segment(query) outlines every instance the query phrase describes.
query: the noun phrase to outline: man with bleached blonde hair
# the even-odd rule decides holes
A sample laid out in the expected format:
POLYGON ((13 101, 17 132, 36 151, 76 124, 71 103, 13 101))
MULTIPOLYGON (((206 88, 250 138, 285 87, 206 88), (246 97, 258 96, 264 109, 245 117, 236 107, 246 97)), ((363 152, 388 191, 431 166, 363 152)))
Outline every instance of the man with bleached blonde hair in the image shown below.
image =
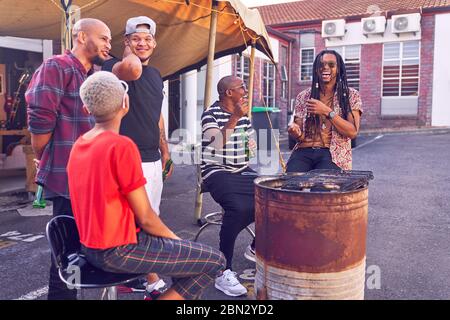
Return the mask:
POLYGON ((97 72, 82 85, 80 92, 86 110, 95 117, 95 127, 80 137, 74 144, 67 167, 70 192, 74 214, 82 245, 81 249, 90 263, 99 268, 109 272, 142 274, 155 273, 172 277, 173 286, 158 297, 160 299, 181 300, 198 298, 200 294, 224 268, 225 259, 219 251, 209 246, 181 239, 166 226, 152 208, 145 190, 146 179, 144 178, 139 151, 135 143, 129 138, 119 134, 121 119, 130 111, 127 93, 128 85, 109 72, 97 72))
POLYGON ((80 89, 80 94, 87 112, 95 118, 96 123, 101 123, 106 122, 115 117, 117 112, 122 108, 125 108, 124 104, 127 99, 125 89, 128 90, 127 83, 123 82, 123 86, 119 86, 115 85, 117 81, 116 77, 110 73, 101 71, 96 73, 94 78, 100 80, 92 82, 90 86, 86 85, 82 85, 80 89))

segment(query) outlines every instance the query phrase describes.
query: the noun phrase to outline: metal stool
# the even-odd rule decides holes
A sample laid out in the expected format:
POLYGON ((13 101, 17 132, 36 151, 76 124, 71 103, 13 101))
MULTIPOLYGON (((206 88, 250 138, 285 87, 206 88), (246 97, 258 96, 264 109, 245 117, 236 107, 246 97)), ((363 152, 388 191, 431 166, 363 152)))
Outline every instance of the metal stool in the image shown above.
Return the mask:
MULTIPOLYGON (((209 192, 203 183, 201 175, 200 158, 201 160, 201 144, 198 144, 192 147, 192 157, 193 163, 197 163, 196 168, 197 179, 196 184, 196 196, 194 212, 194 218, 196 222, 200 227, 193 241, 196 242, 201 233, 210 225, 221 225, 223 217, 224 212, 223 210, 214 212, 207 214, 202 219, 203 193, 209 192)), ((255 238, 255 233, 248 225, 245 229, 249 232, 252 237, 255 238)))
MULTIPOLYGON (((193 241, 196 242, 201 233, 209 226, 214 225, 222 225, 223 214, 223 208, 222 211, 219 211, 207 214, 204 218, 206 222, 203 224, 197 233, 193 241)), ((255 238, 255 234, 253 230, 248 226, 245 229, 249 232, 252 237, 255 238)))

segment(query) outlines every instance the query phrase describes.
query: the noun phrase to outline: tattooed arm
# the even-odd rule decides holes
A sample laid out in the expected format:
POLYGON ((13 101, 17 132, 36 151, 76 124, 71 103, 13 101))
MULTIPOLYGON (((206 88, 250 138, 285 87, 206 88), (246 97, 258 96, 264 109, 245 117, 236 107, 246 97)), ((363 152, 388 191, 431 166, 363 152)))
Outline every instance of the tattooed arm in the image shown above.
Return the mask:
MULTIPOLYGON (((170 158, 170 154, 167 140, 166 139, 165 131, 164 120, 161 113, 160 117, 159 124, 160 135, 159 146, 161 154, 162 169, 164 170, 165 166, 167 162, 170 158)), ((171 176, 173 171, 173 165, 172 165, 166 177, 167 178, 171 176)))

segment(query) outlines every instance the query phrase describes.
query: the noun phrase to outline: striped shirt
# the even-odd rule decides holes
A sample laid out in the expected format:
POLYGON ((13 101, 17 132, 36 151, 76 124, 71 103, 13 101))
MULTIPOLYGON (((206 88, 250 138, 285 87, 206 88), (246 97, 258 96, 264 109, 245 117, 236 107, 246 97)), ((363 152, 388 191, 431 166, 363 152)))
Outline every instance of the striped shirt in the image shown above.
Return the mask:
POLYGON ((66 168, 72 146, 79 136, 91 129, 94 124, 93 118, 86 114, 83 110, 83 104, 79 95, 79 88, 89 74, 82 64, 69 50, 62 55, 58 55, 44 61, 34 74, 25 95, 28 106, 28 119, 29 131, 34 134, 41 134, 52 133, 52 137, 42 153, 39 169, 37 173, 36 182, 45 187, 45 197, 50 198, 60 196, 69 199, 68 182, 66 168))
POLYGON ((248 167, 249 158, 248 153, 248 145, 249 137, 254 134, 249 118, 246 116, 240 118, 231 136, 223 148, 217 150, 210 146, 210 142, 205 136, 205 132, 210 129, 215 128, 221 130, 227 124, 232 114, 223 110, 220 106, 218 100, 209 108, 202 113, 202 161, 201 166, 202 178, 205 179, 217 172, 239 172, 248 167))

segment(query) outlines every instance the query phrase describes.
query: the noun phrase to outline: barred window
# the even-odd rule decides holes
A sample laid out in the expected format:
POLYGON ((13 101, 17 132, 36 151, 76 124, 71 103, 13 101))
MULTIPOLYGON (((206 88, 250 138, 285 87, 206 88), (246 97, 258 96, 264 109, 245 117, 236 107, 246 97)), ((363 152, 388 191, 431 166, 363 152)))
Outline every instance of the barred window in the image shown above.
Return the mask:
POLYGON ((420 45, 419 41, 408 41, 410 42, 385 43, 383 49, 383 89, 382 93, 383 97, 390 96, 418 96, 419 82, 419 63, 420 59, 419 55, 420 49, 420 45))
POLYGON ((268 61, 264 61, 263 68, 263 95, 265 103, 267 107, 275 107, 275 65, 268 61))
POLYGON ((288 48, 285 46, 281 46, 280 59, 280 64, 279 62, 281 74, 281 97, 285 99, 287 98, 288 90, 287 91, 288 76, 287 72, 288 56, 288 48))
POLYGON ((236 55, 235 74, 236 76, 242 78, 245 84, 246 84, 247 88, 249 87, 249 83, 250 65, 250 58, 244 55, 236 55))
POLYGON ((302 48, 300 51, 300 80, 303 81, 310 81, 312 80, 313 72, 313 66, 315 55, 314 48, 302 48))
POLYGON ((329 49, 334 50, 341 55, 345 64, 347 75, 347 80, 348 86, 353 88, 359 91, 360 85, 360 61, 361 45, 350 45, 352 46, 348 46, 334 47, 329 49))

